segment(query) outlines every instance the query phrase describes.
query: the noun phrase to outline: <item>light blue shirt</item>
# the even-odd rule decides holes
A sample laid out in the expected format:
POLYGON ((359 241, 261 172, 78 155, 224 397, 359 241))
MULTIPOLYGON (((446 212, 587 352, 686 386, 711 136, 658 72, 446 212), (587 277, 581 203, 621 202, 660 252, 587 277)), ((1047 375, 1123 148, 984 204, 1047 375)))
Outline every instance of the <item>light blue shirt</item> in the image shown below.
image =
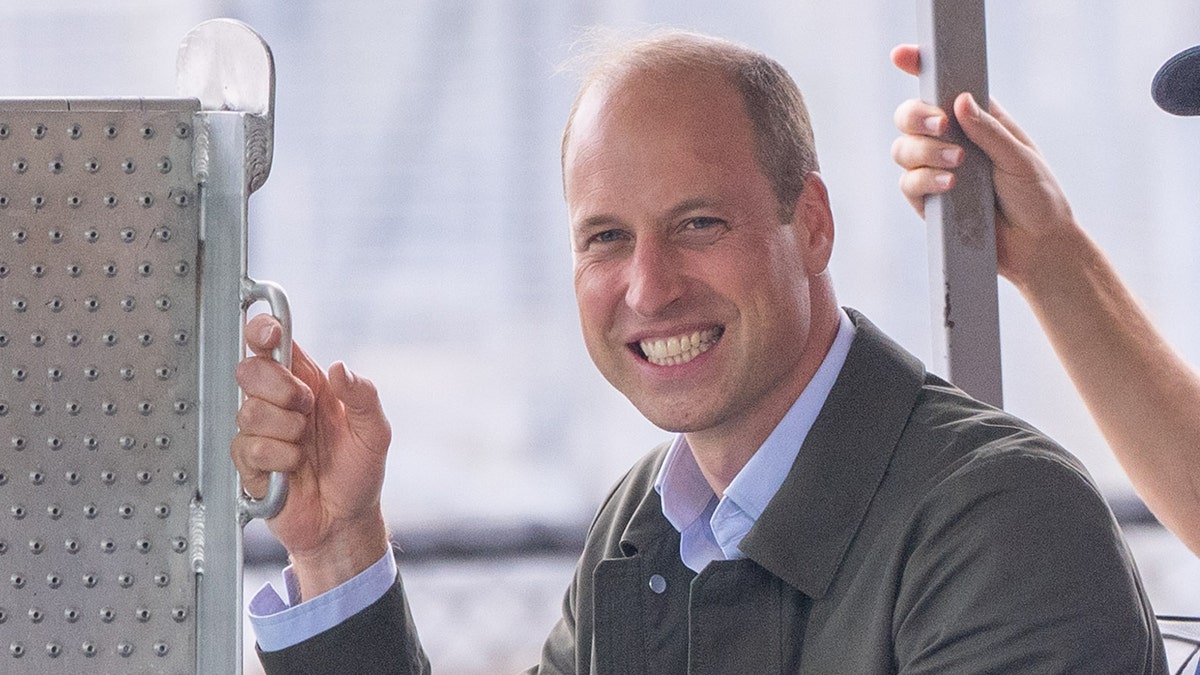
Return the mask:
MULTIPOLYGON (((785 479, 803 442, 843 365, 856 330, 845 312, 839 310, 839 327, 834 343, 815 375, 775 429, 725 491, 724 497, 719 501, 705 479, 682 435, 677 436, 669 450, 654 486, 662 498, 664 515, 681 534, 680 557, 688 567, 698 572, 712 560, 742 558, 738 545, 760 516, 785 479)), ((262 651, 280 651, 330 629, 380 599, 394 583, 398 572, 391 550, 377 562, 347 582, 317 597, 301 602, 299 586, 289 566, 282 574, 288 598, 285 602, 271 583, 265 584, 251 600, 248 615, 262 651)))
POLYGON ((730 560, 744 557, 738 546, 781 486, 797 457, 800 447, 828 396, 842 368, 855 334, 855 327, 843 310, 839 312, 839 328, 833 344, 813 377, 777 426, 736 476, 719 499, 704 477, 683 434, 677 436, 668 451, 654 486, 661 497, 664 516, 681 535, 680 550, 681 559, 687 567, 699 573, 711 560, 730 560))

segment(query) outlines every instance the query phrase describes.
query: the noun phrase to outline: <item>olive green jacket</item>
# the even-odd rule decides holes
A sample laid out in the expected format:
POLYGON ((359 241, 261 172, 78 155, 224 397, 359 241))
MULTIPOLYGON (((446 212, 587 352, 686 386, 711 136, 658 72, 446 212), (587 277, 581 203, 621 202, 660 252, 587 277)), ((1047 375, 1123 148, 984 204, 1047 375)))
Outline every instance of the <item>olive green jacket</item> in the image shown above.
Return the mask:
MULTIPOLYGON (((924 673, 1110 673, 1126 675, 1166 673, 1162 643, 1136 571, 1110 511, 1078 462, 1027 424, 972 399, 937 378, 860 315, 850 311, 858 332, 842 371, 782 487, 741 544, 744 560, 714 562, 697 575, 679 561, 679 535, 663 516, 653 483, 667 446, 658 447, 630 470, 600 507, 564 602, 563 616, 546 641, 536 675, 680 675, 924 673)), ((264 658, 269 673, 346 672, 428 673, 399 583, 381 601, 326 634, 264 658)))

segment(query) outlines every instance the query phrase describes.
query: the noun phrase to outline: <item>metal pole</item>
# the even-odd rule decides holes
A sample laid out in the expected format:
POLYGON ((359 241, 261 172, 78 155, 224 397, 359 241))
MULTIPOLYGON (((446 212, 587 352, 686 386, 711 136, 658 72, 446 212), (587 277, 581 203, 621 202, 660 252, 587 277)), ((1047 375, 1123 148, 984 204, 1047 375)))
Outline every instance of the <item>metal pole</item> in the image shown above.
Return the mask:
MULTIPOLYGON (((926 205, 935 360, 941 363, 947 379, 974 397, 997 406, 1002 406, 1002 385, 996 274, 996 249, 994 223, 994 194, 991 162, 963 133, 951 114, 951 130, 947 138, 966 149, 965 161, 956 172, 956 186, 946 194, 927 198, 926 205)), ((920 85, 922 99, 950 112, 956 95, 968 91, 986 108, 988 99, 984 0, 917 0, 921 70, 920 85)))

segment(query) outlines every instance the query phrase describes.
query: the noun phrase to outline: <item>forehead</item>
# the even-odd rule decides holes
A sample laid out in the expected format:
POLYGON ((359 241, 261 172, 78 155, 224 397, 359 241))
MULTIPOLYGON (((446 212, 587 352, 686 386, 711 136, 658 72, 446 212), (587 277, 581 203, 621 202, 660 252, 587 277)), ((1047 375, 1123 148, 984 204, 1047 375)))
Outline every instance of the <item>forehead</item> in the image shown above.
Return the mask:
POLYGON ((618 187, 638 193, 654 190, 656 185, 684 180, 689 173, 693 180, 720 179, 761 172, 755 158, 753 129, 740 94, 727 75, 712 69, 672 68, 626 72, 618 77, 596 81, 589 85, 579 100, 564 153, 564 181, 569 203, 583 191, 618 187))

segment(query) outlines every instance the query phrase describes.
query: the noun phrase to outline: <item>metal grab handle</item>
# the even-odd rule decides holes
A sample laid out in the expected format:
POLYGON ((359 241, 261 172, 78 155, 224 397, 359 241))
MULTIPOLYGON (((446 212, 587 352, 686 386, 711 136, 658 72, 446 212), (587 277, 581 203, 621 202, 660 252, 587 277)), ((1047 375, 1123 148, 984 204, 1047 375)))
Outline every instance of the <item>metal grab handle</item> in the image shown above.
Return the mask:
MULTIPOLYGON (((287 369, 291 370, 292 356, 292 325, 290 309, 285 291, 278 284, 268 281, 257 281, 243 277, 241 289, 242 310, 259 301, 267 301, 272 314, 281 324, 281 335, 279 344, 273 352, 273 358, 287 369)), ((243 492, 239 499, 239 520, 243 525, 256 518, 267 520, 276 516, 282 509, 286 501, 288 490, 288 478, 284 472, 272 472, 269 478, 268 493, 261 499, 255 499, 243 492)))

